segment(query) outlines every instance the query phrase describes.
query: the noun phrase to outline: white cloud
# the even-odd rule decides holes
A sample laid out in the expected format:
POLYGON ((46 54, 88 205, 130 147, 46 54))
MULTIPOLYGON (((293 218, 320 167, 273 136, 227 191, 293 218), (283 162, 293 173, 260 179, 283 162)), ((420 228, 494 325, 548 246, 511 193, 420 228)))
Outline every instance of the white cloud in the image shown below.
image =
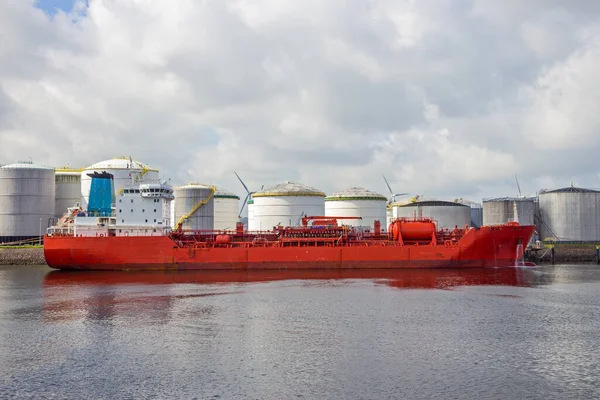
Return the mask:
POLYGON ((525 98, 531 104, 527 111, 525 127, 536 147, 560 149, 567 151, 571 149, 595 147, 600 144, 600 113, 598 113, 598 104, 600 104, 600 80, 598 76, 598 67, 600 63, 600 34, 589 39, 576 51, 564 61, 550 68, 539 77, 533 86, 525 92, 525 98))
POLYGON ((574 180, 582 185, 597 187, 596 155, 600 149, 600 121, 595 106, 599 103, 600 79, 594 69, 600 62, 599 39, 600 3, 593 1, 401 0, 324 1, 260 0, 201 1, 95 0, 86 9, 80 1, 73 12, 49 16, 34 7, 34 1, 8 0, 0 3, 0 163, 29 158, 48 164, 82 166, 117 155, 130 155, 159 168, 176 182, 205 181, 220 184, 243 193, 232 171, 236 169, 253 188, 291 178, 330 191, 358 184, 385 193, 381 172, 386 174, 396 190, 452 198, 514 194, 514 173, 518 174, 524 191, 533 192, 542 184, 564 185, 574 180))

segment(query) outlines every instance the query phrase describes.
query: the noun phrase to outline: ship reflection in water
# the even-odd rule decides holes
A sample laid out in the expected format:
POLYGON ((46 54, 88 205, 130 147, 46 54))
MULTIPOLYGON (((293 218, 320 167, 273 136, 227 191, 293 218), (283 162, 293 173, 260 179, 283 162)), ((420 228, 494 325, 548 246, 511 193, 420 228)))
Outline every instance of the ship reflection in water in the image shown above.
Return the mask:
MULTIPOLYGON (((199 271, 52 271, 44 277, 44 316, 46 321, 90 318, 95 320, 146 313, 155 313, 150 318, 157 322, 170 320, 170 310, 176 302, 191 298, 208 297, 238 293, 249 283, 264 283, 288 281, 302 281, 308 285, 337 287, 341 285, 367 281, 373 284, 400 289, 437 289, 450 290, 463 286, 497 285, 502 286, 528 286, 524 270, 519 268, 484 268, 478 269, 352 270, 301 270, 199 271), (161 290, 156 290, 156 285, 165 285, 161 290), (194 288, 203 288, 199 294, 194 288)), ((197 310, 201 313, 208 310, 197 310)))
POLYGON ((24 397, 73 399, 90 398, 311 399, 463 399, 559 399, 600 398, 600 382, 597 365, 600 358, 600 269, 595 265, 486 269, 255 271, 72 272, 22 268, 0 268, 0 398, 24 397))
POLYGON ((45 276, 45 287, 68 285, 121 285, 186 284, 213 284, 263 282, 287 280, 330 280, 363 279, 376 281, 377 283, 399 288, 415 288, 450 289, 457 286, 480 285, 499 285, 522 286, 523 273, 521 268, 505 268, 457 269, 411 269, 394 270, 386 269, 378 270, 374 269, 298 270, 255 270, 233 271, 106 271, 52 271, 45 276))

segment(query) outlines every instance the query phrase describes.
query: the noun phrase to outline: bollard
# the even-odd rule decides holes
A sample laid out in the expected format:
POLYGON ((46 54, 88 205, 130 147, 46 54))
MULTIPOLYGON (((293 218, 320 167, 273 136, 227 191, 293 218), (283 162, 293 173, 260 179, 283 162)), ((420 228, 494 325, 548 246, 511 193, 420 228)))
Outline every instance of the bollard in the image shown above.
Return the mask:
POLYGON ((552 246, 551 251, 551 264, 554 264, 555 262, 555 250, 554 246, 552 246))

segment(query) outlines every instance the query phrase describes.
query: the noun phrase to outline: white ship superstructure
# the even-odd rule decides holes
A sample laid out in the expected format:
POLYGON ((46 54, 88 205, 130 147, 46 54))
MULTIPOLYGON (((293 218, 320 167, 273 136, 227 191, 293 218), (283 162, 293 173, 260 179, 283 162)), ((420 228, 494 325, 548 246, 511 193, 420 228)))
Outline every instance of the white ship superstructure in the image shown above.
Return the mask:
POLYGON ((56 234, 61 233, 84 237, 123 236, 161 236, 171 232, 171 210, 170 203, 173 199, 173 188, 164 182, 159 181, 155 183, 145 183, 126 187, 117 194, 111 212, 106 215, 102 215, 82 209, 78 206, 70 208, 66 215, 62 217, 57 226, 49 229, 47 233, 56 234))

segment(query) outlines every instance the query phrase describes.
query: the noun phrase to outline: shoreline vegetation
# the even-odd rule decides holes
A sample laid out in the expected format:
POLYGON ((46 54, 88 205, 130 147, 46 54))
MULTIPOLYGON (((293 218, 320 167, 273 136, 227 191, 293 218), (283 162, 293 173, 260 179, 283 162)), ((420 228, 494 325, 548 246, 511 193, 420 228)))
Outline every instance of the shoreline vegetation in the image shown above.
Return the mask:
MULTIPOLYGON (((46 264, 43 252, 43 246, 0 246, 0 266, 31 265, 44 265, 46 264)), ((571 245, 572 246, 557 246, 554 250, 554 264, 569 263, 598 263, 598 252, 596 247, 571 245)), ((537 251, 526 251, 525 257, 526 261, 531 261, 540 264, 550 264, 552 260, 550 248, 537 251)))

